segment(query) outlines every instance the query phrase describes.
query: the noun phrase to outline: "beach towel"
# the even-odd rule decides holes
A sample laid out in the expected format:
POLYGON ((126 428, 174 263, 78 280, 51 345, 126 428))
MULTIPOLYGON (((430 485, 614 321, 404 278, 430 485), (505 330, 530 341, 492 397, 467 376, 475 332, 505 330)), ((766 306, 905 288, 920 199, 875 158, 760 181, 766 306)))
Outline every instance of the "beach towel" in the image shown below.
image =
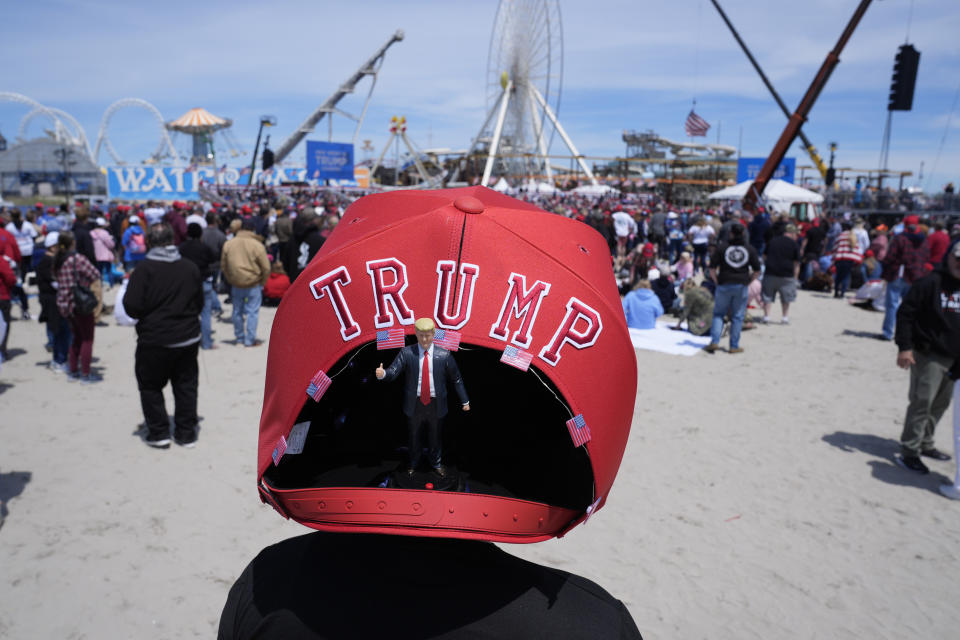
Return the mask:
POLYGON ((700 352, 710 341, 709 335, 701 336, 695 336, 687 331, 680 331, 671 329, 672 322, 665 320, 659 321, 653 329, 630 329, 630 335, 634 348, 684 356, 691 356, 700 352))

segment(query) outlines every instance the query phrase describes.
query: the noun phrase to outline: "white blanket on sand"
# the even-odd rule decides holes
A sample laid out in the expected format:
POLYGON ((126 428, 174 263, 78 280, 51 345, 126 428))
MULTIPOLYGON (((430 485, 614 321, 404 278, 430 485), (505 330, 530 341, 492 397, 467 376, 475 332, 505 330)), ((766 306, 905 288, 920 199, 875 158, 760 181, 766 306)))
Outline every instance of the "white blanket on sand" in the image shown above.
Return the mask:
POLYGON ((701 351, 709 342, 709 335, 700 337, 692 335, 687 331, 676 331, 668 328, 676 322, 672 320, 658 320, 656 327, 652 329, 629 329, 633 346, 637 349, 643 349, 678 355, 691 356, 701 351))

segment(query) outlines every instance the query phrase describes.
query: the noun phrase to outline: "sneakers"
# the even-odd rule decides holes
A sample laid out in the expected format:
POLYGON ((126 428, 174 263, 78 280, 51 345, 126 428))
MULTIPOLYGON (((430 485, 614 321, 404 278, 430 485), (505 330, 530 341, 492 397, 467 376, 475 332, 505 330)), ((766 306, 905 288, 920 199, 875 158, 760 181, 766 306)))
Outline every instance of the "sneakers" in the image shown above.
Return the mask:
POLYGON ((932 448, 921 451, 922 456, 941 461, 948 461, 952 459, 950 455, 935 448, 932 448))
POLYGON ((145 435, 143 438, 144 443, 149 446, 153 448, 162 449, 169 449, 171 440, 167 437, 166 438, 152 439, 145 435))
POLYGON ((788 317, 783 317, 781 320, 781 324, 784 325, 789 325, 790 323, 790 321, 788 317))
POLYGON ((744 349, 740 347, 735 347, 737 348, 730 348, 728 351, 729 354, 734 354, 743 353, 744 349))
POLYGON ((897 455, 895 457, 895 461, 898 465, 910 470, 923 474, 929 474, 929 468, 922 462, 918 456, 897 455))
POLYGON ((80 372, 74 372, 67 370, 67 381, 73 383, 71 382, 76 382, 80 381, 81 377, 80 372))
POLYGON ((703 350, 708 353, 715 353, 719 348, 719 344, 710 342, 711 343, 706 346, 705 346, 703 350))
POLYGON ((84 375, 80 377, 80 382, 85 385, 94 384, 102 382, 103 378, 97 374, 91 373, 90 374, 84 375))
POLYGON ((192 440, 187 441, 185 440, 180 440, 174 437, 174 443, 181 447, 186 448, 195 448, 197 444, 197 439, 195 436, 192 440))
POLYGON ((67 362, 59 363, 52 361, 48 364, 48 368, 51 372, 58 373, 68 373, 68 367, 67 362))
POLYGON ((245 347, 258 347, 262 345, 263 344, 263 340, 259 339, 255 339, 252 343, 248 344, 244 344, 245 347))
POLYGON ((769 324, 770 320, 771 319, 767 316, 763 316, 760 320, 761 323, 767 325, 765 324, 769 324))
POLYGON ((434 472, 439 476, 442 478, 447 476, 447 469, 442 465, 441 465, 437 467, 434 467, 434 472))

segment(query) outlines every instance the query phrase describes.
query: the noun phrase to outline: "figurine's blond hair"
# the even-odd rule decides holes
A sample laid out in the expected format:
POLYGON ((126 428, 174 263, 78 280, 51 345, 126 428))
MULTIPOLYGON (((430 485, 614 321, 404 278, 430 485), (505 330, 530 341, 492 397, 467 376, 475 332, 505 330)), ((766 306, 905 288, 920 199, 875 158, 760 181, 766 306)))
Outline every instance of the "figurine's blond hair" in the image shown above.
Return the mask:
POLYGON ((433 320, 429 318, 425 317, 416 320, 414 326, 417 331, 435 331, 435 324, 433 320))

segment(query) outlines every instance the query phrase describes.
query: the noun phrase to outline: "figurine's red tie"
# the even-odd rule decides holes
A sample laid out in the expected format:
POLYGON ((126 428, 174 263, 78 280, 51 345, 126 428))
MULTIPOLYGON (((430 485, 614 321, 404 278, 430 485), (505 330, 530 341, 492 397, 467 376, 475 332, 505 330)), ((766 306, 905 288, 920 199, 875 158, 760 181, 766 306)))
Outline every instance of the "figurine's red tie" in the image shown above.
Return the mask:
POLYGON ((427 405, 429 404, 431 399, 430 394, 429 361, 429 352, 424 353, 421 381, 421 385, 420 400, 422 404, 427 405))

